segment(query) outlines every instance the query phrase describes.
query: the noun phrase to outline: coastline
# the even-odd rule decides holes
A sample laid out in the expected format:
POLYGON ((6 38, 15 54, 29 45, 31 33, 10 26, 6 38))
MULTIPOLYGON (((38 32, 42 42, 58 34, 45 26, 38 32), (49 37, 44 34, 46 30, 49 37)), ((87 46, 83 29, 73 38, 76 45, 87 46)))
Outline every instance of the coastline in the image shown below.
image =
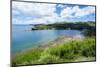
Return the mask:
POLYGON ((47 44, 39 46, 38 47, 27 50, 15 56, 12 60, 13 60, 12 63, 16 65, 20 65, 33 64, 43 64, 56 63, 60 63, 67 62, 65 63, 72 62, 79 62, 83 61, 81 62, 88 61, 94 61, 96 60, 95 56, 96 58, 95 53, 95 48, 94 50, 95 46, 95 37, 91 38, 92 37, 87 38, 73 37, 68 37, 62 36, 64 37, 61 37, 47 44), (84 53, 85 51, 85 55, 84 53))
POLYGON ((49 43, 42 45, 37 46, 40 48, 48 48, 60 45, 61 44, 62 44, 72 41, 78 41, 79 40, 80 41, 84 39, 84 37, 79 37, 75 36, 77 37, 66 36, 63 36, 59 37, 53 41, 50 41, 49 43))
POLYGON ((46 44, 39 45, 35 47, 30 48, 21 52, 15 54, 13 55, 12 53, 12 57, 13 57, 19 54, 26 53, 27 52, 35 49, 38 48, 42 49, 54 47, 59 45, 62 44, 72 41, 76 41, 79 40, 80 41, 84 39, 83 37, 79 37, 75 36, 77 37, 66 36, 62 36, 60 37, 59 37, 53 41, 51 41, 46 44))

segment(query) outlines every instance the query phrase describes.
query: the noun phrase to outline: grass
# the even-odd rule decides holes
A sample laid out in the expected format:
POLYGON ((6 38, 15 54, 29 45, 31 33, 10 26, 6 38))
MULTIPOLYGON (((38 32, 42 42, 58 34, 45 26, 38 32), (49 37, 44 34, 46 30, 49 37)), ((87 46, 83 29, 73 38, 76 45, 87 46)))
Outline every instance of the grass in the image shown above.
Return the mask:
POLYGON ((95 37, 88 37, 83 40, 77 40, 68 42, 57 46, 45 48, 42 47, 41 49, 41 47, 37 48, 35 48, 26 52, 22 53, 18 55, 13 59, 12 60, 12 66, 15 67, 16 65, 20 65, 35 64, 47 64, 56 63, 71 62, 87 61, 90 61, 95 60, 96 52, 96 46, 95 48, 96 44, 95 41, 95 37))

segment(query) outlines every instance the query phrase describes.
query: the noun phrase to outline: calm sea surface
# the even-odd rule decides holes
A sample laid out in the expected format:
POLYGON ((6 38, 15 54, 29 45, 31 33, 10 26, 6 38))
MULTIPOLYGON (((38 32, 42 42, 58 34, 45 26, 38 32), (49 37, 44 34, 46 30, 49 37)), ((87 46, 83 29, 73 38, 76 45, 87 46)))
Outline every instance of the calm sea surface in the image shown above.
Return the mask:
POLYGON ((83 37, 83 36, 80 31, 76 30, 42 30, 30 31, 26 31, 29 30, 33 27, 32 26, 26 25, 12 25, 12 46, 11 44, 12 53, 15 54, 21 52, 30 48, 37 47, 37 46, 45 44, 58 38, 58 37, 65 36, 73 36, 71 37, 79 36, 83 37))

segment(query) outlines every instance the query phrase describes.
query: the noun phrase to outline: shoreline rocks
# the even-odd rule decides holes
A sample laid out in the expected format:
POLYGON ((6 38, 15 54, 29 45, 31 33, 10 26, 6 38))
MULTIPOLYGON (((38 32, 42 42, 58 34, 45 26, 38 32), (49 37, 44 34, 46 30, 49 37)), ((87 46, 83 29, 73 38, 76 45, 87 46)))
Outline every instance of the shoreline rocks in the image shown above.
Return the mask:
POLYGON ((63 37, 59 37, 55 40, 43 45, 39 45, 40 48, 47 48, 56 46, 62 44, 66 43, 70 41, 79 40, 83 40, 85 38, 81 37, 76 37, 78 36, 74 37, 62 36, 63 37))

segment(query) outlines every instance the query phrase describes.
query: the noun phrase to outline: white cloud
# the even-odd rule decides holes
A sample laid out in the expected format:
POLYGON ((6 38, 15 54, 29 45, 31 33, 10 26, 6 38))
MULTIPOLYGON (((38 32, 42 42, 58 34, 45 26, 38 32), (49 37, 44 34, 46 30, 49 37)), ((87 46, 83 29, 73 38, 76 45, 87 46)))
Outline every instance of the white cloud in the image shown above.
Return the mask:
POLYGON ((40 18, 28 20, 25 21, 17 18, 15 19, 16 18, 12 19, 12 22, 15 22, 12 24, 45 24, 46 22, 44 19, 40 18))
POLYGON ((17 10, 13 9, 12 12, 12 14, 17 15, 19 15, 21 13, 17 10))
POLYGON ((76 12, 75 16, 78 17, 84 16, 87 15, 94 13, 95 13, 95 7, 87 6, 89 7, 86 7, 82 9, 80 9, 80 10, 76 12))
POLYGON ((63 10, 61 13, 61 17, 65 18, 69 18, 82 17, 90 14, 95 13, 95 7, 90 6, 82 8, 79 8, 79 6, 76 6, 72 7, 67 7, 64 9, 63 10))
POLYGON ((33 23, 36 24, 46 24, 46 20, 45 20, 41 18, 39 18, 31 20, 27 21, 31 24, 33 23))
POLYGON ((72 12, 73 14, 72 8, 68 7, 64 9, 63 10, 61 13, 61 17, 66 18, 67 17, 71 17, 72 12))
MULTIPOLYGON (((31 22, 36 23, 36 22, 39 23, 44 23, 52 21, 53 22, 52 20, 56 21, 55 20, 55 17, 58 17, 56 13, 55 14, 56 8, 56 4, 47 4, 37 3, 33 3, 19 2, 13 2, 12 5, 12 10, 13 8, 12 12, 13 16, 16 15, 17 14, 18 16, 20 12, 24 15, 28 16, 29 17, 30 16, 31 17, 35 16, 33 17, 40 17, 38 18, 35 19, 35 18, 28 20, 29 23, 33 23, 31 22), (52 19, 50 19, 51 17, 52 19), (15 11, 15 9, 16 9, 16 10, 15 11)), ((16 22, 21 23, 23 24, 23 19, 22 20, 17 18, 13 19, 15 20, 15 19, 20 20, 16 22)), ((24 23, 26 24, 27 22, 26 20, 24 23)), ((21 18, 21 16, 18 17, 21 18)), ((13 18, 14 18, 15 17, 13 17, 13 18)), ((14 21, 14 23, 15 23, 15 22, 14 21)))
POLYGON ((41 16, 39 17, 44 16, 52 16, 54 12, 56 9, 55 10, 56 4, 44 4, 40 3, 36 4, 38 3, 34 3, 20 2, 12 2, 12 7, 13 9, 17 9, 21 11, 23 13, 30 16, 41 16))
POLYGON ((12 20, 14 24, 38 24, 45 23, 43 24, 58 22, 65 21, 69 21, 71 20, 67 20, 65 19, 72 18, 83 17, 83 16, 91 14, 95 12, 95 7, 87 6, 89 7, 79 8, 79 6, 68 7, 67 5, 63 5, 59 4, 58 6, 56 4, 52 4, 38 3, 34 3, 20 2, 12 2, 12 20), (56 10, 56 6, 58 7, 64 8, 62 9, 64 10, 61 10, 60 16, 55 12, 56 10), (14 16, 17 15, 17 17, 14 16), (24 19, 22 18, 25 17, 24 19))
POLYGON ((57 7, 63 8, 67 6, 65 5, 59 4, 57 7))

